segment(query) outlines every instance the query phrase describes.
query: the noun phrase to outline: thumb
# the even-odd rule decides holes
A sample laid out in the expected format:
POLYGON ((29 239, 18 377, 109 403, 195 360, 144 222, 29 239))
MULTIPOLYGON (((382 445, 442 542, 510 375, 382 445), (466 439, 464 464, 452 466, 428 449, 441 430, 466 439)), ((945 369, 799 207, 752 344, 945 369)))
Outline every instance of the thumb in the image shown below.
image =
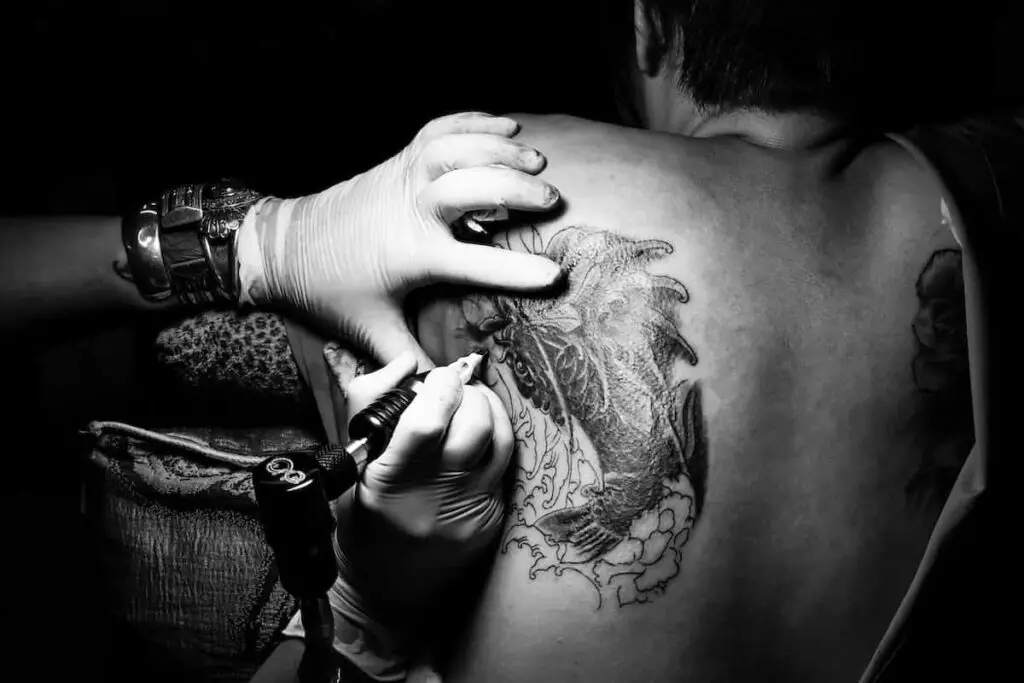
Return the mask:
POLYGON ((472 244, 446 240, 443 248, 431 250, 428 267, 433 280, 451 283, 502 289, 512 291, 532 291, 556 288, 564 282, 563 272, 559 265, 547 257, 479 244, 472 244))
POLYGON ((355 378, 379 370, 376 364, 364 358, 360 359, 354 353, 337 342, 331 341, 326 344, 323 349, 323 357, 335 382, 340 389, 343 397, 347 399, 350 385, 355 378))
MULTIPOLYGON (((453 368, 443 367, 431 371, 425 378, 395 426, 391 439, 381 455, 367 466, 367 476, 373 471, 383 480, 424 483, 440 464, 440 447, 444 441, 453 417, 463 401, 464 388, 460 377, 453 368)), ((420 526, 433 524, 432 515, 421 514, 416 522, 420 526)), ((415 496, 408 496, 407 512, 424 502, 417 500, 415 496)), ((424 511, 430 511, 436 508, 437 500, 428 500, 424 511)))
POLYGON ((416 370, 416 357, 411 353, 403 353, 382 368, 364 375, 358 371, 358 363, 349 351, 328 344, 324 351, 325 358, 347 401, 350 415, 360 411, 386 392, 396 387, 404 379, 416 370))

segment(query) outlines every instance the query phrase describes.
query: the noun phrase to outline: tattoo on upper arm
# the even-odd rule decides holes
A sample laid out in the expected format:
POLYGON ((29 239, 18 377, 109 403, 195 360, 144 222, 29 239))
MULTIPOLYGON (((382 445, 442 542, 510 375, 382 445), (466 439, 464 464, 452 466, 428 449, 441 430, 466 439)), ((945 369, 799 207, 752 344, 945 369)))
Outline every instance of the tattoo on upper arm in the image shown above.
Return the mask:
POLYGON ((973 420, 967 347, 966 310, 961 250, 944 249, 933 252, 915 284, 920 307, 912 323, 917 349, 912 365, 915 387, 923 402, 919 429, 925 440, 919 467, 905 488, 909 496, 924 502, 932 500, 942 504, 952 489, 973 440, 973 420))
POLYGON ((528 552, 532 558, 531 579, 545 571, 558 578, 568 574, 584 577, 595 590, 599 608, 610 598, 616 604, 645 603, 660 594, 680 570, 682 551, 703 504, 708 466, 708 448, 700 385, 695 372, 699 355, 683 335, 681 319, 690 293, 676 278, 649 273, 647 265, 673 252, 671 244, 658 240, 635 240, 589 227, 569 227, 559 231, 544 245, 535 229, 519 238, 528 251, 547 254, 568 272, 567 290, 555 299, 476 294, 462 301, 467 335, 491 352, 490 375, 512 418, 518 450, 509 519, 502 542, 501 552, 528 552))

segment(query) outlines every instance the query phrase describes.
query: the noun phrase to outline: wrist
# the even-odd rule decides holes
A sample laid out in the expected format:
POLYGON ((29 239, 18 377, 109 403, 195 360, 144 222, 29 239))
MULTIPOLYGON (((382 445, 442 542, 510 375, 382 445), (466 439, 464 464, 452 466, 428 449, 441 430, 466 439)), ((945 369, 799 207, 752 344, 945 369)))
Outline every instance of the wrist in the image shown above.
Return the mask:
POLYGON ((288 265, 295 262, 295 233, 303 205, 307 198, 283 199, 270 197, 263 200, 251 210, 239 232, 238 243, 240 304, 247 305, 294 308, 296 298, 293 291, 296 287, 294 268, 288 265))
POLYGON ((216 182, 186 184, 173 187, 126 216, 122 225, 122 239, 125 249, 126 265, 114 264, 118 274, 134 283, 144 298, 157 301, 174 297, 187 304, 198 305, 238 301, 239 270, 237 262, 238 232, 252 205, 260 199, 259 194, 234 181, 222 180, 216 182))
POLYGON ((235 250, 238 269, 238 279, 239 305, 261 307, 271 303, 271 296, 267 288, 266 266, 260 238, 263 232, 260 225, 266 222, 268 215, 275 213, 277 204, 282 200, 270 197, 257 201, 248 211, 235 236, 235 250))

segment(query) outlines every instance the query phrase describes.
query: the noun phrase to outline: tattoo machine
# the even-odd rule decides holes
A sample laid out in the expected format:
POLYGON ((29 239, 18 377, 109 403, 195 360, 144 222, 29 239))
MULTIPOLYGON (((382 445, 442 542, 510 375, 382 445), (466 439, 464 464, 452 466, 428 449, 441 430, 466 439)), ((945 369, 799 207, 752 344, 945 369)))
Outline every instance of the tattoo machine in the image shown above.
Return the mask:
MULTIPOLYGON (((349 423, 349 435, 352 440, 346 447, 329 447, 321 449, 315 456, 323 471, 327 497, 332 500, 340 495, 360 480, 364 468, 384 451, 391 439, 395 426, 422 386, 428 373, 424 372, 407 378, 395 388, 381 396, 369 406, 354 416, 349 423)), ((453 363, 462 383, 467 384, 476 376, 487 356, 486 350, 469 354, 453 363)))
MULTIPOLYGON (((333 653, 334 621, 327 593, 338 576, 333 546, 334 521, 329 501, 335 499, 360 480, 363 467, 384 452, 401 415, 414 399, 428 373, 421 373, 406 379, 355 416, 349 426, 352 442, 346 447, 322 449, 316 453, 300 452, 271 456, 258 465, 253 474, 254 491, 266 539, 274 554, 283 587, 299 599, 301 617, 307 645, 299 670, 299 680, 303 683, 325 683, 337 681, 339 672, 333 653)), ((463 384, 471 381, 487 356, 486 352, 469 354, 454 364, 463 384)))
POLYGON ((302 683, 337 683, 341 674, 333 651, 334 620, 327 594, 338 576, 333 546, 334 522, 324 485, 324 480, 318 462, 308 452, 269 457, 257 467, 253 475, 254 491, 266 539, 274 554, 282 586, 299 600, 306 645, 298 671, 298 680, 302 683))

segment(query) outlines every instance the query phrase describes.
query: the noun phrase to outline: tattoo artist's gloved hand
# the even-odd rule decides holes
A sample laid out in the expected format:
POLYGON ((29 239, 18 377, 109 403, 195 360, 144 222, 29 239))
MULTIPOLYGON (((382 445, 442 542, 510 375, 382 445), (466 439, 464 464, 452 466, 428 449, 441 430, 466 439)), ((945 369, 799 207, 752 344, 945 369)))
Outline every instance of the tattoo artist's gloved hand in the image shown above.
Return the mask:
MULTIPOLYGON (((511 423, 497 395, 476 381, 463 387, 454 369, 443 367, 433 370, 399 422, 387 450, 365 468, 363 482, 336 501, 338 579, 329 597, 336 616, 336 647, 364 671, 381 680, 410 667, 442 628, 440 619, 453 610, 453 604, 465 598, 470 569, 489 557, 503 526, 504 510, 501 483, 515 445, 511 423)), ((326 351, 327 361, 347 398, 349 415, 353 415, 416 370, 416 357, 408 352, 375 373, 354 377, 357 365, 350 354, 331 344, 326 351)), ((410 681, 424 674, 423 668, 410 672, 410 681)))
POLYGON ((407 147, 377 167, 318 194, 291 200, 268 199, 238 233, 242 302, 273 304, 313 320, 329 338, 342 340, 368 351, 382 362, 389 362, 407 350, 415 353, 422 368, 431 365, 406 326, 401 307, 405 295, 414 288, 441 281, 525 291, 541 290, 559 281, 559 268, 546 258, 455 241, 449 225, 467 212, 505 207, 516 210, 543 211, 557 204, 557 190, 535 177, 546 162, 538 151, 512 141, 519 125, 511 119, 473 112, 442 117, 427 124, 407 147))

